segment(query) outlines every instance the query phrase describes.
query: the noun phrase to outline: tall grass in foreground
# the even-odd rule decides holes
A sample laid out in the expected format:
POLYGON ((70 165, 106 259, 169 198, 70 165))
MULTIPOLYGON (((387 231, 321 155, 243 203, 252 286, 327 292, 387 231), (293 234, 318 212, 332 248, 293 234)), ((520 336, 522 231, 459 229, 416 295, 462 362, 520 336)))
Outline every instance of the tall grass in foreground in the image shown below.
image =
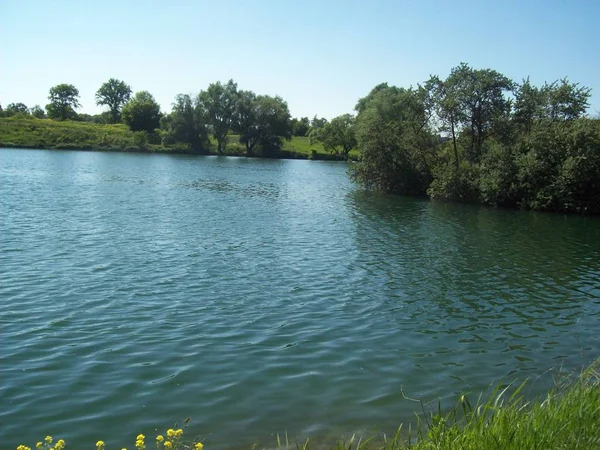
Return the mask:
MULTIPOLYGON (((435 449, 440 450, 475 450, 501 449, 506 450, 591 449, 600 450, 600 361, 599 359, 581 374, 577 380, 562 381, 545 397, 531 402, 525 401, 521 393, 526 383, 519 386, 497 387, 488 401, 484 403, 479 401, 473 406, 466 396, 461 396, 453 410, 444 415, 439 406, 436 413, 429 412, 419 416, 415 433, 410 427, 405 431, 401 425, 392 437, 383 436, 365 439, 354 436, 348 440, 338 441, 336 450, 402 450, 406 449, 423 450, 435 449)), ((283 445, 278 435, 277 445, 280 450, 291 450, 287 437, 283 445)), ((301 444, 294 444, 295 449, 308 450, 310 446, 308 440, 301 444)))
MULTIPOLYGON (((401 425, 393 436, 377 436, 365 438, 353 436, 347 440, 339 440, 332 450, 434 450, 487 450, 492 449, 513 450, 583 449, 600 450, 600 358, 580 374, 579 378, 560 382, 547 396, 530 402, 521 394, 527 382, 517 386, 497 387, 487 402, 482 402, 480 398, 473 406, 466 396, 461 396, 452 411, 444 414, 439 404, 436 412, 425 412, 417 417, 417 423, 414 429, 410 426, 405 430, 401 425)), ((198 438, 187 442, 183 437, 183 429, 168 429, 165 437, 159 434, 148 448, 143 434, 138 435, 135 441, 135 450, 144 450, 154 447, 158 450, 203 450, 204 445, 198 438)), ((311 450, 311 443, 308 439, 303 443, 290 443, 287 434, 284 441, 278 434, 276 444, 277 450, 311 450)), ((37 443, 34 448, 38 450, 64 450, 67 446, 62 438, 54 443, 50 435, 45 440, 37 443)), ((101 440, 95 444, 96 450, 109 450, 101 440)), ((16 450, 32 450, 24 445, 20 445, 16 450)), ((184 428, 189 423, 189 418, 184 421, 184 428)))

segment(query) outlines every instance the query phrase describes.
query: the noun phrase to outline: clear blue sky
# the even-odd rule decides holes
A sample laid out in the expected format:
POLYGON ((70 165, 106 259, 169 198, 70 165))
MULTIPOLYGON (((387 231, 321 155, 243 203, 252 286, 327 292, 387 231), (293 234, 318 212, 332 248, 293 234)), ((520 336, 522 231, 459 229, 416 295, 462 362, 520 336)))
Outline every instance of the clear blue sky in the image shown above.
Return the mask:
POLYGON ((13 102, 46 105, 49 87, 59 83, 72 83, 80 90, 82 111, 93 114, 103 110, 94 104, 94 93, 110 76, 126 81, 135 90, 149 90, 167 112, 176 93, 197 93, 211 82, 233 78, 240 88, 263 94, 280 95, 288 102, 292 116, 333 116, 352 111, 357 99, 381 82, 407 87, 427 79, 431 73, 446 77, 452 67, 463 61, 476 68, 493 68, 517 81, 529 75, 536 85, 564 77, 592 88, 591 114, 600 114, 600 0, 497 0, 493 1, 373 0, 254 0, 170 1, 0 0, 0 103, 4 106, 13 102))

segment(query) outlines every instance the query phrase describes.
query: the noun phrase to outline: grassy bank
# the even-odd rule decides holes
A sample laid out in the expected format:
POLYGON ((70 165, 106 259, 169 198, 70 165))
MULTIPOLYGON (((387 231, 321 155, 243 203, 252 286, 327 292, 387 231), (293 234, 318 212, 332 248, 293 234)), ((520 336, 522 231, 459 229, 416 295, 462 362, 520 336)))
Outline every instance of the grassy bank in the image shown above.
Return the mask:
MULTIPOLYGON (((157 142, 150 141, 141 133, 134 133, 122 124, 107 125, 84 122, 67 121, 61 122, 53 120, 19 117, 0 118, 0 147, 16 148, 71 149, 111 151, 178 153, 194 153, 183 145, 166 147, 157 142)), ((273 157, 296 159, 335 159, 332 155, 325 151, 320 143, 310 144, 307 137, 293 137, 291 141, 285 141, 283 149, 273 157)), ((232 135, 228 137, 229 145, 225 154, 232 156, 245 156, 245 148, 238 143, 238 136, 232 135)), ((216 145, 212 144, 207 150, 207 154, 217 154, 216 145)))
POLYGON ((382 443, 368 442, 362 446, 357 444, 356 448, 393 450, 408 449, 422 450, 487 449, 519 450, 530 449, 600 449, 600 377, 598 360, 584 371, 576 380, 563 381, 543 398, 529 402, 523 399, 522 393, 527 384, 496 389, 487 402, 472 404, 466 396, 461 397, 452 411, 443 415, 441 412, 425 414, 418 419, 426 425, 426 432, 419 432, 412 438, 400 429, 392 439, 383 439, 382 443))
MULTIPOLYGON (((530 402, 525 400, 522 394, 528 383, 496 389, 485 403, 479 402, 471 403, 467 396, 461 396, 451 412, 443 414, 439 405, 436 412, 429 412, 423 406, 415 427, 400 427, 394 436, 379 435, 368 438, 353 437, 338 441, 331 450, 402 450, 406 449, 423 450, 489 450, 494 449, 511 450, 584 449, 597 450, 600 446, 600 359, 584 371, 578 378, 561 382, 544 397, 530 402)), ((145 435, 138 435, 135 439, 135 448, 139 450, 156 446, 157 449, 189 449, 202 450, 201 438, 184 436, 189 417, 181 428, 169 429, 165 434, 145 439, 145 435)), ((276 441, 267 447, 283 450, 306 450, 322 446, 314 446, 309 439, 303 442, 291 442, 286 438, 278 436, 276 441)), ((38 442, 37 448, 41 450, 57 449, 49 435, 45 441, 38 442)), ((105 450, 104 441, 96 443, 97 450, 105 450)), ((28 446, 20 446, 17 450, 30 450, 28 446)), ((63 440, 59 448, 64 449, 66 444, 63 440)), ((210 449, 210 441, 205 444, 210 449)), ((253 449, 260 448, 254 444, 253 449)), ((233 443, 233 447, 240 448, 233 443)))

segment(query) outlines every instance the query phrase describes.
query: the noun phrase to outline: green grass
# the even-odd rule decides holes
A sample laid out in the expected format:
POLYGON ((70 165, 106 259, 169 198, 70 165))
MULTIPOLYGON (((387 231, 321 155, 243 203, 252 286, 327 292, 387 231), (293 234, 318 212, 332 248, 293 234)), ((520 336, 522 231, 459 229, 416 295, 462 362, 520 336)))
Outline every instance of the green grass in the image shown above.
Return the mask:
MULTIPOLYGON (((83 122, 67 121, 63 122, 45 119, 18 117, 0 118, 0 147, 42 148, 51 149, 71 149, 125 151, 142 151, 187 153, 191 152, 184 146, 180 145, 165 147, 156 142, 145 142, 141 134, 132 132, 123 124, 106 125, 83 122)), ((325 151, 321 144, 316 143, 311 145, 307 137, 294 137, 289 141, 284 141, 283 151, 276 157, 308 159, 336 159, 332 155, 325 151)), ((245 156, 245 147, 239 144, 238 136, 231 134, 228 138, 228 146, 225 154, 233 156, 245 156)), ((208 153, 216 155, 216 143, 211 138, 211 143, 208 153)))
MULTIPOLYGON (((336 159, 329 152, 324 149, 321 143, 316 143, 310 144, 308 137, 298 137, 294 136, 291 141, 286 141, 284 144, 284 150, 301 153, 307 155, 309 157, 314 149, 316 155, 313 159, 336 159)), ((355 150, 352 150, 349 155, 351 159, 356 159, 359 153, 355 150)))
POLYGON ((73 148, 86 149, 119 149, 123 150, 135 147, 134 134, 125 126, 121 124, 113 125, 104 125, 70 121, 60 122, 47 119, 23 118, 14 118, 0 118, 0 146, 11 147, 56 148, 69 149, 73 148))
MULTIPOLYGON (((324 149, 321 143, 315 143, 311 144, 308 137, 298 136, 293 136, 290 141, 284 140, 281 156, 289 158, 302 159, 319 159, 336 160, 336 157, 324 149)), ((245 147, 239 143, 239 136, 231 133, 228 137, 228 147, 225 154, 245 155, 245 147)), ((215 146, 216 149, 216 143, 212 142, 215 146)))

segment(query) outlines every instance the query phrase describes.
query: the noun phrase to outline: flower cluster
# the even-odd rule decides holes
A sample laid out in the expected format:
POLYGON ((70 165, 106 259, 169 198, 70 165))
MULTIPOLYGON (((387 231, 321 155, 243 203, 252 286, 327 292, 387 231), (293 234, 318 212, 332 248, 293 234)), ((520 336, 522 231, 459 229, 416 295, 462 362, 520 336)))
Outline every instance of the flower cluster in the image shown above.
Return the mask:
MULTIPOLYGON (((183 429, 168 429, 166 433, 166 438, 162 435, 156 436, 156 445, 158 450, 173 450, 184 449, 203 450, 204 445, 200 442, 194 443, 193 447, 185 445, 185 447, 181 441, 184 433, 183 429)), ((59 439, 53 444, 54 440, 52 436, 46 436, 44 440, 36 443, 35 450, 65 450, 66 445, 64 439, 59 439)), ((135 446, 136 450, 146 450, 145 437, 143 434, 139 434, 136 438, 135 446)), ((105 445, 104 441, 100 440, 96 442, 96 450, 105 450, 105 445)), ((32 450, 29 446, 19 445, 16 450, 32 450)), ((126 450, 124 447, 122 450, 126 450)))
POLYGON ((168 429, 166 433, 167 436, 166 439, 161 435, 157 436, 156 440, 158 449, 163 448, 166 450, 175 450, 179 448, 181 439, 183 435, 183 429, 168 429))
MULTIPOLYGON (((44 441, 37 442, 35 446, 37 450, 64 450, 66 445, 64 439, 58 439, 54 445, 52 436, 46 436, 44 441)), ((23 445, 19 445, 16 450, 31 450, 31 448, 27 446, 23 445)))
POLYGON ((145 437, 143 434, 139 434, 136 439, 136 441, 135 446, 137 450, 145 450, 146 446, 144 441, 145 437))

